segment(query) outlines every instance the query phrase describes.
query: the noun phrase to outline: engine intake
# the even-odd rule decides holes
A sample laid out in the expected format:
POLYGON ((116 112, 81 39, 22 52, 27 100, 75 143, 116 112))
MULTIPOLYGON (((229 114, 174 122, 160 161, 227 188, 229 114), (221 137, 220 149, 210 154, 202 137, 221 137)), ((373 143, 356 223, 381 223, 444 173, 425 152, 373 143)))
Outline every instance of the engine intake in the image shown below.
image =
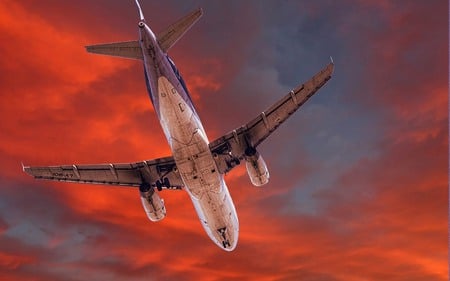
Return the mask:
POLYGON ((155 189, 148 184, 142 184, 139 188, 141 201, 144 209, 149 219, 154 222, 162 220, 166 215, 166 211, 163 199, 161 199, 155 189))
POLYGON ((267 184, 270 178, 266 163, 256 149, 252 147, 248 147, 245 151, 246 168, 250 179, 253 185, 257 186, 261 186, 267 184))

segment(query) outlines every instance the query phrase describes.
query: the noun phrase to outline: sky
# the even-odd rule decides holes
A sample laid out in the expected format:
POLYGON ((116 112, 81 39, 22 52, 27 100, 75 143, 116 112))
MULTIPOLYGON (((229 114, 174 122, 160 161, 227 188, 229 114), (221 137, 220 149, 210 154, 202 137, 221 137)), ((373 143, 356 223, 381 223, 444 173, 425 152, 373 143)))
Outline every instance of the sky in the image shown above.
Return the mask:
POLYGON ((429 281, 448 280, 448 1, 366 1, 362 0, 320 1, 141 1, 147 21, 156 33, 190 11, 202 6, 204 16, 169 52, 183 76, 211 141, 247 122, 324 67, 332 56, 335 63, 334 76, 324 87, 259 147, 271 173, 271 182, 262 188, 252 187, 243 164, 225 177, 239 217, 240 231, 238 246, 234 252, 226 252, 217 247, 203 231, 187 193, 182 191, 164 191, 160 193, 166 204, 167 218, 155 224, 146 219, 137 189, 37 181, 22 172, 21 164, 42 165, 133 162, 171 155, 145 87, 142 63, 136 61, 92 55, 85 52, 84 45, 137 39, 138 14, 133 1, 111 1, 2 0, 0 4, 0 233, 0 280, 131 280, 330 280, 335 281, 398 280, 429 281))

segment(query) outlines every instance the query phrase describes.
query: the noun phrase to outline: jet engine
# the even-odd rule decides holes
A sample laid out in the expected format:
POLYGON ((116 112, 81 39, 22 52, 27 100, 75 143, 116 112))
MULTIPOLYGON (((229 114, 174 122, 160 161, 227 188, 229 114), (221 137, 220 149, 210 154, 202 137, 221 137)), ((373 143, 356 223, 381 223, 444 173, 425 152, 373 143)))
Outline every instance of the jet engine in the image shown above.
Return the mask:
POLYGON ((155 189, 148 184, 142 184, 139 188, 141 201, 144 209, 149 219, 154 222, 162 220, 166 215, 166 211, 163 199, 161 199, 155 189))
POLYGON ((245 150, 245 154, 246 166, 247 172, 253 185, 257 186, 261 186, 266 184, 269 180, 269 173, 265 162, 262 157, 255 148, 249 147, 245 150))

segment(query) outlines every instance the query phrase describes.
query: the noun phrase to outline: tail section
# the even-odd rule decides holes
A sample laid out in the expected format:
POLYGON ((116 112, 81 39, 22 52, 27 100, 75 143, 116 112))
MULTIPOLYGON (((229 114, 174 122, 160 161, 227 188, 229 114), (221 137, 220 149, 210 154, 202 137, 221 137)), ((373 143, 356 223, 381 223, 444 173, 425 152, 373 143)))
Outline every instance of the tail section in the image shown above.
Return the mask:
MULTIPOLYGON (((179 20, 171 25, 157 36, 157 40, 162 51, 165 53, 192 27, 194 23, 196 23, 203 13, 201 8, 199 8, 179 20)), ((143 55, 139 41, 130 41, 113 43, 101 44, 86 46, 86 50, 91 53, 106 55, 139 60, 143 60, 143 55)), ((139 13, 140 19, 139 26, 142 28, 145 24, 145 19, 138 0, 135 0, 139 13)))
POLYGON ((143 57, 139 41, 125 41, 127 42, 122 42, 102 44, 86 46, 86 50, 91 53, 127 58, 131 59, 142 60, 143 57))
POLYGON ((167 29, 162 32, 157 36, 160 47, 163 52, 167 52, 199 19, 202 16, 203 12, 201 8, 200 8, 187 15, 168 27, 167 29))

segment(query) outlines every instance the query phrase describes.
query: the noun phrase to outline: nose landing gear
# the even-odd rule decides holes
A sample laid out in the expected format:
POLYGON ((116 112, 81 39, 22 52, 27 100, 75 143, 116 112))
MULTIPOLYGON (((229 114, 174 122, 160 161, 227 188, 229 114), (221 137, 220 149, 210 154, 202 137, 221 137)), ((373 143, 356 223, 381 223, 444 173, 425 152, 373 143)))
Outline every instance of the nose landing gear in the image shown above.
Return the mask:
POLYGON ((223 239, 222 243, 223 247, 224 248, 231 247, 231 245, 229 241, 226 237, 226 227, 221 228, 217 229, 217 230, 222 237, 223 239))
POLYGON ((222 244, 224 248, 231 247, 231 245, 229 241, 228 240, 224 240, 223 242, 222 240, 222 244))

